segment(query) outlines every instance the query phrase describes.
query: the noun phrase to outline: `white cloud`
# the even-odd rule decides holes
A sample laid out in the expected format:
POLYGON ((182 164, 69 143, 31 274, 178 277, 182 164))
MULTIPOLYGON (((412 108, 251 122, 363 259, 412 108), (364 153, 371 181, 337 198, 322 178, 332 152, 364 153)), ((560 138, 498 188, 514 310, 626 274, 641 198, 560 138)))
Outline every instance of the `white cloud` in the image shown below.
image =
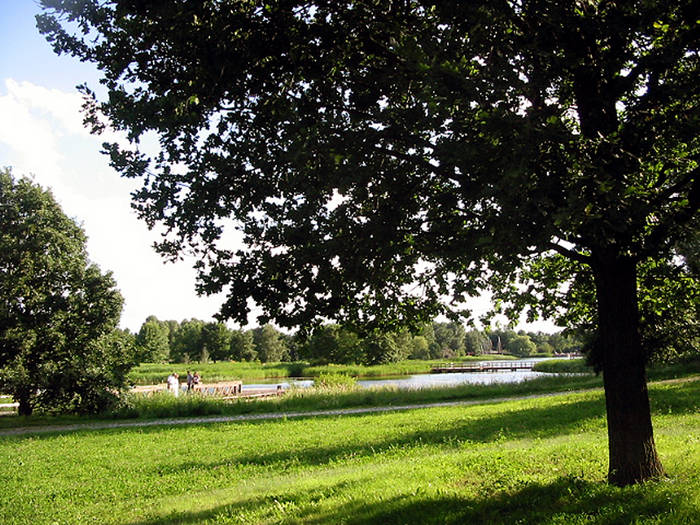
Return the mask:
POLYGON ((37 115, 22 97, 18 95, 22 88, 12 80, 7 80, 5 84, 9 94, 0 97, 0 115, 2 115, 3 122, 0 128, 0 143, 6 144, 13 151, 21 169, 26 172, 37 173, 47 172, 57 165, 61 159, 53 129, 51 123, 37 115))
POLYGON ((164 319, 180 320, 194 316, 208 321, 220 305, 220 298, 198 298, 194 292, 195 273, 190 263, 165 264, 151 247, 158 235, 148 231, 144 223, 138 220, 130 207, 130 194, 136 186, 136 182, 122 179, 108 165, 107 157, 99 153, 101 142, 120 138, 112 132, 105 136, 94 137, 82 126, 81 95, 35 85, 31 83, 4 79, 5 93, 0 92, 0 166, 12 166, 16 175, 32 175, 37 183, 50 188, 65 212, 82 224, 88 236, 88 251, 92 259, 104 270, 112 271, 126 301, 121 324, 135 331, 147 316, 152 314, 164 319))
POLYGON ((52 119, 57 126, 55 130, 59 133, 66 133, 81 136, 90 136, 89 131, 83 126, 81 110, 83 102, 82 96, 78 92, 70 93, 35 85, 29 82, 18 82, 12 79, 6 79, 5 83, 9 98, 13 99, 23 107, 31 108, 35 114, 40 117, 52 119))

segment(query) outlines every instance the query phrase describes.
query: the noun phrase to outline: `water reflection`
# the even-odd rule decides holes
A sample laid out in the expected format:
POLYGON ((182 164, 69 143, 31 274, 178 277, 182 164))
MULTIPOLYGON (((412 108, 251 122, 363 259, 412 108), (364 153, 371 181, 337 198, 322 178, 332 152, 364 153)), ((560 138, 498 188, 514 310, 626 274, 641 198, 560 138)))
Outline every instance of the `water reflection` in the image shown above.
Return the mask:
POLYGON ((423 374, 391 379, 365 380, 358 380, 358 384, 367 388, 379 386, 394 386, 398 388, 419 388, 443 386, 454 386, 462 384, 474 384, 487 385, 497 383, 517 383, 526 380, 547 375, 545 373, 523 370, 512 372, 513 371, 458 373, 428 374, 423 374))

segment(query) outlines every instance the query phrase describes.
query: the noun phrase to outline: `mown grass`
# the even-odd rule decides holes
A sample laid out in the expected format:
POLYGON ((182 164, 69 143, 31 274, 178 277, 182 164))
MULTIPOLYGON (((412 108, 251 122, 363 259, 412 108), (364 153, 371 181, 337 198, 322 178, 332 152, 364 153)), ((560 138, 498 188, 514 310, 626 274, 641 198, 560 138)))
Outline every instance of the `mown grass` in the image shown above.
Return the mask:
MULTIPOLYGON (((446 360, 407 360, 402 362, 370 366, 362 365, 315 365, 305 362, 287 362, 269 363, 247 362, 222 362, 179 364, 165 364, 145 363, 140 365, 131 372, 130 379, 135 384, 156 384, 164 382, 169 374, 176 372, 184 378, 187 370, 197 370, 205 382, 211 382, 231 380, 260 380, 293 377, 316 377, 322 374, 337 373, 358 377, 381 377, 429 373, 432 367, 445 364, 446 360)), ((457 358, 453 362, 464 361, 508 359, 514 359, 513 356, 496 355, 457 358)))
POLYGON ((700 515, 700 380, 650 386, 657 445, 670 479, 622 489, 605 484, 607 448, 604 399, 600 391, 477 406, 436 408, 382 414, 152 428, 87 431, 36 436, 0 438, 0 456, 5 467, 0 472, 0 522, 10 524, 114 523, 148 525, 175 523, 342 523, 365 524, 384 523, 657 524, 696 524, 700 515))

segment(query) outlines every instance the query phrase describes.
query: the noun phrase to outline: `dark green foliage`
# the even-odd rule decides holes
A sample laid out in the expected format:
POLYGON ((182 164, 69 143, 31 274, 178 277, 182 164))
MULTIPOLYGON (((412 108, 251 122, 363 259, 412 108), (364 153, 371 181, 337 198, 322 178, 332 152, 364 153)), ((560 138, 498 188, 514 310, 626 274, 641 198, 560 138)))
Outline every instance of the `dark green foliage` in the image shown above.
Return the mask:
POLYGON ((466 333, 464 328, 460 323, 454 322, 447 323, 433 323, 433 332, 436 344, 438 348, 438 354, 436 357, 453 358, 465 355, 465 337, 466 333))
POLYGON ((370 365, 399 362, 407 357, 406 340, 402 341, 402 334, 383 333, 385 332, 375 331, 364 338, 362 343, 364 351, 363 364, 370 365))
POLYGON ((205 322, 195 319, 190 319, 182 321, 173 336, 170 351, 171 360, 175 362, 186 362, 195 361, 199 359, 201 355, 202 345, 202 329, 205 322))
POLYGON ((202 345, 208 349, 209 357, 212 361, 226 360, 231 358, 230 352, 231 350, 230 346, 231 338, 230 332, 224 324, 219 322, 211 322, 205 324, 202 328, 201 336, 202 340, 202 345))
POLYGON ((163 363, 168 361, 170 352, 169 336, 170 332, 167 324, 158 320, 155 316, 149 316, 142 325, 136 337, 136 343, 138 350, 139 362, 152 362, 163 363))
POLYGON ((347 328, 332 324, 318 326, 303 344, 300 350, 300 358, 312 360, 322 363, 363 363, 363 342, 358 334, 347 328))
POLYGON ((255 348, 253 335, 251 331, 235 330, 231 332, 230 345, 230 355, 233 360, 242 361, 254 361, 257 357, 257 352, 255 348))
POLYGON ((283 328, 338 318, 395 331, 401 324, 426 322, 443 310, 446 297, 458 306, 485 288, 495 293, 497 307, 514 319, 525 308, 531 317, 557 315, 554 296, 580 279, 592 278, 594 296, 580 290, 572 309, 595 309, 596 339, 605 373, 611 443, 611 480, 622 485, 662 474, 654 449, 645 383, 637 279, 641 263, 667 260, 700 206, 698 108, 700 95, 696 5, 690 0, 627 2, 503 2, 377 3, 360 1, 148 3, 42 0, 49 11, 37 20, 55 49, 98 64, 109 96, 88 106, 88 119, 96 129, 103 127, 100 112, 135 142, 150 131, 159 136, 162 152, 152 158, 117 144, 106 144, 113 166, 128 177, 144 177, 144 186, 135 196, 135 207, 150 226, 161 222, 168 233, 158 248, 169 258, 191 249, 200 254, 199 291, 210 294, 226 291, 221 316, 246 323, 252 300, 263 309, 262 322, 274 319, 283 328), (578 265, 569 273, 552 273, 533 284, 527 267, 555 252, 578 265), (222 242, 222 223, 240 230, 246 247, 234 249, 222 242), (61 27, 61 15, 74 22, 75 36, 61 27), (631 447, 645 454, 622 454, 631 447))
MULTIPOLYGON (((700 355, 700 280, 693 270, 691 260, 682 256, 678 250, 674 250, 674 256, 663 260, 648 259, 639 264, 637 277, 641 343, 645 361, 650 360, 656 362, 671 361, 700 355)), ((596 334, 597 319, 594 276, 580 264, 557 255, 542 258, 530 265, 525 274, 542 284, 533 288, 539 293, 548 294, 546 303, 552 308, 558 324, 573 327, 568 337, 561 334, 552 336, 549 341, 557 353, 585 350, 591 363, 601 370, 603 348, 596 334), (568 286, 561 288, 547 284, 563 278, 569 282, 568 286), (571 333, 578 333, 587 344, 582 348, 571 333)))
POLYGON ((465 352, 470 355, 480 355, 491 350, 492 346, 490 339, 485 333, 475 330, 471 330, 466 332, 464 340, 465 352))
POLYGON ((34 409, 86 412, 103 410, 116 400, 117 390, 125 386, 125 375, 135 363, 132 339, 128 335, 114 332, 121 313, 122 299, 110 274, 104 274, 88 260, 85 249, 86 237, 81 228, 61 210, 51 194, 27 179, 15 179, 9 170, 1 170, 0 175, 0 391, 11 394, 20 404, 20 414, 30 415, 34 409))
POLYGON ((537 348, 528 335, 517 334, 509 340, 505 347, 507 352, 513 355, 521 357, 527 357, 536 352, 537 348))
POLYGON ((263 326, 252 330, 255 349, 258 359, 263 362, 276 362, 285 360, 287 353, 287 348, 280 332, 271 325, 267 324, 263 326))

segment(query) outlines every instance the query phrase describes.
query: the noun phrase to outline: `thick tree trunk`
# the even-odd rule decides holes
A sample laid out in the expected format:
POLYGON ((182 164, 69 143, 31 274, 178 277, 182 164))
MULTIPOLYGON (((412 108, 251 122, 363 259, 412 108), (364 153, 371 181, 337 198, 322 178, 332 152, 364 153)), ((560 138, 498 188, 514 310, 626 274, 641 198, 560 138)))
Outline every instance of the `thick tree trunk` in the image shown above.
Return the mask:
POLYGON ((29 395, 18 395, 17 402, 19 403, 18 410, 18 415, 23 416, 30 416, 33 411, 33 407, 30 401, 29 395))
POLYGON ((646 380, 645 361, 641 346, 636 280, 636 264, 633 260, 617 257, 607 257, 599 260, 594 268, 598 306, 599 326, 599 343, 601 347, 607 415, 609 450, 609 483, 624 486, 660 477, 664 472, 655 448, 646 380))

